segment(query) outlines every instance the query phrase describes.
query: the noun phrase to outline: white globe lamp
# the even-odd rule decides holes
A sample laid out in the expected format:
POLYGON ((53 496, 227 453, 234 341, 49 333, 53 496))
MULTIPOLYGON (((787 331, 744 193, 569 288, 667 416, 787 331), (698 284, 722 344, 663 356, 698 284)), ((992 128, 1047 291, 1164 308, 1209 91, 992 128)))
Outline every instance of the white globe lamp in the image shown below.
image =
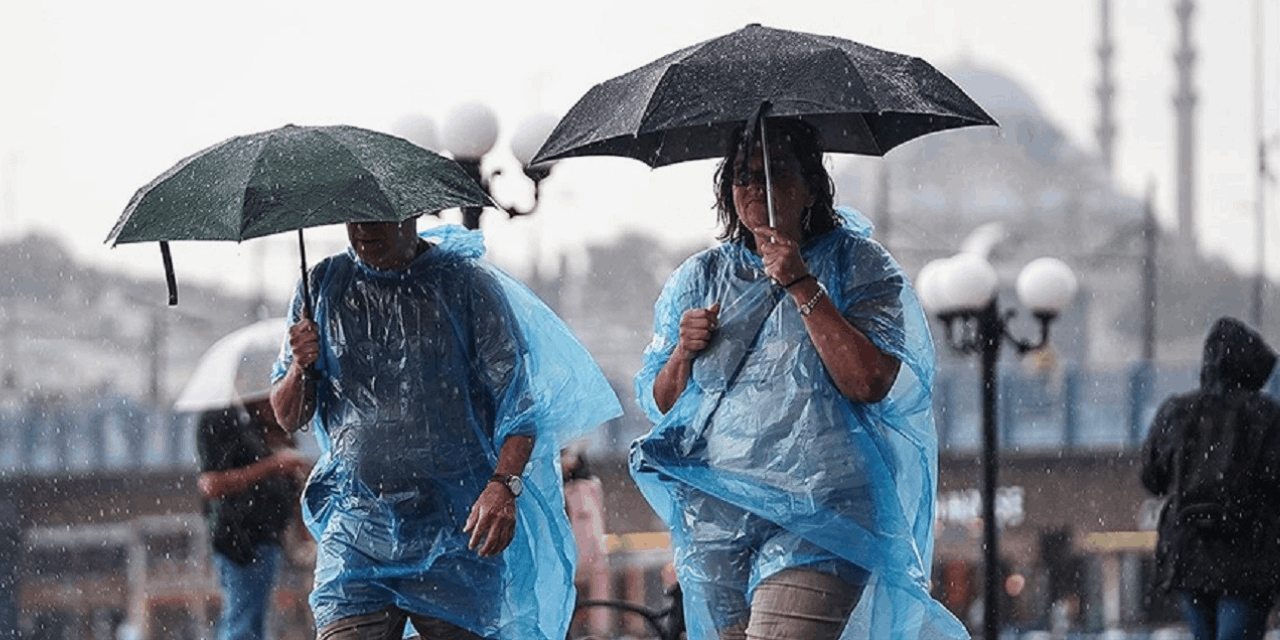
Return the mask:
POLYGON ((945 287, 944 281, 946 270, 949 264, 949 260, 945 258, 930 261, 921 268, 916 277, 915 286, 920 301, 926 312, 937 315, 948 313, 954 310, 945 287))
POLYGON ((406 116, 397 121, 392 129, 392 133, 428 150, 436 151, 440 150, 439 134, 434 120, 428 116, 415 114, 406 116))
POLYGON ((498 120, 492 109, 482 103, 472 102, 458 105, 446 116, 442 139, 444 148, 458 160, 478 161, 494 147, 498 136, 498 120))
POLYGON ((510 147, 513 155, 522 167, 528 167, 533 158, 540 149, 558 122, 558 118, 548 114, 537 114, 526 119, 518 127, 511 140, 510 147))
POLYGON ((1060 260, 1052 257, 1043 257, 1032 261, 1023 268, 1016 281, 1016 291, 1022 305, 1038 316, 1054 317, 1072 302, 1078 290, 1078 281, 1070 267, 1060 260))
POLYGON ((990 304, 995 297, 998 284, 998 276, 995 270, 985 258, 975 253, 961 253, 951 258, 943 275, 943 286, 947 292, 947 296, 954 310, 965 311, 978 311, 990 304))

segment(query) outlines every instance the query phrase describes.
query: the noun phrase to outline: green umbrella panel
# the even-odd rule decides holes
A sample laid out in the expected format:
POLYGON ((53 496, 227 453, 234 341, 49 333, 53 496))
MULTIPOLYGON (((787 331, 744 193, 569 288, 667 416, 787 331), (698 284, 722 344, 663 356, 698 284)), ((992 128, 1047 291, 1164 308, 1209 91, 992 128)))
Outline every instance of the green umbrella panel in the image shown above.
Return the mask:
POLYGON ((304 280, 306 276, 305 246, 301 246, 303 228, 354 222, 399 222, 418 215, 467 206, 494 206, 485 192, 456 162, 395 136, 345 125, 308 127, 289 125, 278 129, 230 138, 183 159, 136 192, 106 239, 109 245, 154 241, 160 242, 169 290, 169 304, 176 304, 176 285, 168 243, 179 240, 207 240, 238 241, 290 231, 298 231, 304 280))

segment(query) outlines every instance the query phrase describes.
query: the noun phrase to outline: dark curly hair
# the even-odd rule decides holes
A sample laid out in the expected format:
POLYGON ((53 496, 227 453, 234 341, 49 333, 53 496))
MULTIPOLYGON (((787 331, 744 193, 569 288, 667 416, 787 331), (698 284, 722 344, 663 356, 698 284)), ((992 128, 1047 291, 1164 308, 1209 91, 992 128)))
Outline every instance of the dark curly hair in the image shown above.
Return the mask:
MULTIPOLYGON (((814 198, 814 203, 803 212, 801 244, 835 229, 840 223, 834 208, 834 184, 823 163, 824 149, 818 130, 797 118, 768 120, 767 134, 771 149, 780 148, 796 161, 807 189, 814 198)), ((735 171, 745 171, 750 149, 748 145, 755 146, 756 137, 744 135, 745 126, 738 126, 730 136, 726 152, 715 174, 717 200, 716 205, 721 241, 741 243, 754 251, 755 243, 753 234, 738 218, 733 197, 734 177, 735 171)))

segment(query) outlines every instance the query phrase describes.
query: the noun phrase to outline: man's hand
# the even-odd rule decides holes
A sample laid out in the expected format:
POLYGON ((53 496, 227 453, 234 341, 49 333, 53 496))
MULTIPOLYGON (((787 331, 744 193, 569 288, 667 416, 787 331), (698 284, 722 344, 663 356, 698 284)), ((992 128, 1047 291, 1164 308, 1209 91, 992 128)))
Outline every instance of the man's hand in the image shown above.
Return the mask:
POLYGON ((293 480, 301 485, 306 479, 306 475, 310 470, 311 462, 299 452, 293 449, 282 449, 275 452, 267 459, 271 460, 275 467, 277 476, 293 480))
POLYGON ((287 478, 296 482, 300 485, 305 481, 305 475, 310 467, 310 462, 300 453, 291 449, 283 449, 246 466, 219 471, 202 472, 197 479, 197 486, 202 496, 211 499, 220 499, 245 492, 264 480, 275 477, 287 478))
POLYGON ((314 322, 307 319, 303 319, 289 328, 289 340, 295 364, 304 369, 318 361, 319 353, 319 346, 318 329, 314 322))
POLYGON ((318 361, 320 350, 318 328, 311 320, 303 319, 289 327, 289 340, 293 361, 283 378, 275 383, 270 400, 277 423, 288 432, 299 429, 312 419, 315 412, 315 378, 305 373, 318 361))
POLYGON ((516 522, 516 512, 515 497, 506 486, 497 482, 488 482, 473 506, 463 529, 464 533, 470 533, 469 550, 479 547, 478 554, 483 557, 495 556, 505 550, 514 537, 516 522))

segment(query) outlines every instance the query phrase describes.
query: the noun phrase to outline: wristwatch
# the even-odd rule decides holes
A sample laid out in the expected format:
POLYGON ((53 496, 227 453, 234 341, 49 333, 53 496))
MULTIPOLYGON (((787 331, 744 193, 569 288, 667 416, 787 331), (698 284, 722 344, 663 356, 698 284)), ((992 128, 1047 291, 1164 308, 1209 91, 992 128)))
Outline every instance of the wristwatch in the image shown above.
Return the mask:
POLYGON ((515 475, 498 473, 494 473, 489 480, 489 482, 496 482, 502 484, 507 487, 514 497, 519 497, 523 491, 523 480, 519 475, 515 475))

